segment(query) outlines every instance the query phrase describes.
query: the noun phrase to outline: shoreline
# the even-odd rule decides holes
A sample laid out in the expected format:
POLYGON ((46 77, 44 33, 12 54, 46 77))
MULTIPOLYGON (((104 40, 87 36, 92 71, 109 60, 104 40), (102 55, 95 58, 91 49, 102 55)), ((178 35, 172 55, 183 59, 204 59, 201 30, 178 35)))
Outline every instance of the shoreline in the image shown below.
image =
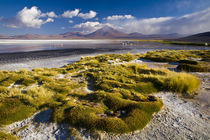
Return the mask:
POLYGON ((10 70, 8 71, 18 70, 22 69, 22 68, 30 70, 34 68, 46 68, 61 67, 65 65, 70 64, 74 62, 79 61, 81 57, 86 56, 93 56, 101 54, 118 53, 124 53, 123 51, 127 52, 126 51, 119 48, 113 48, 115 49, 109 48, 97 48, 99 49, 91 48, 89 49, 85 48, 81 48, 75 49, 76 48, 72 49, 53 50, 39 51, 11 53, 0 53, 0 70, 10 70))

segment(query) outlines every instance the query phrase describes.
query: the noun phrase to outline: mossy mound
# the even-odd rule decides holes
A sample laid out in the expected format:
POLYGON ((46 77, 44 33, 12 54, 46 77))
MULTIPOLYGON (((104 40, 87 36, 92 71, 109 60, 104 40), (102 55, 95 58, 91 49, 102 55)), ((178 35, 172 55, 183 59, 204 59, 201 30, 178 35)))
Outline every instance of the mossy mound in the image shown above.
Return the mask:
POLYGON ((35 108, 26 105, 19 100, 14 98, 5 98, 4 100, 0 99, 1 103, 0 101, 0 125, 5 125, 18 121, 23 120, 23 119, 28 117, 33 113, 35 112, 35 108))
POLYGON ((18 138, 10 134, 4 133, 5 132, 0 132, 0 140, 18 140, 18 138))
POLYGON ((194 91, 199 87, 200 83, 199 79, 192 75, 184 73, 178 73, 163 69, 153 69, 149 68, 145 65, 133 63, 127 63, 142 56, 138 54, 134 55, 128 53, 126 54, 119 54, 99 55, 95 57, 86 57, 75 63, 59 68, 44 69, 38 68, 31 71, 24 70, 11 72, 7 71, 0 71, 0 97, 1 101, 0 106, 0 110, 1 124, 9 124, 27 117, 36 110, 47 107, 48 108, 53 108, 53 113, 51 117, 52 121, 60 123, 68 123, 77 127, 84 127, 93 130, 102 130, 115 133, 124 133, 142 129, 151 119, 153 114, 159 111, 163 105, 162 100, 150 94, 162 91, 172 91, 187 96, 193 96, 194 91))
POLYGON ((180 65, 176 68, 183 71, 192 72, 210 72, 210 51, 208 50, 162 50, 160 51, 154 51, 148 52, 141 58, 149 59, 156 62, 178 62, 179 64, 180 65))
POLYGON ((72 102, 67 105, 61 106, 59 108, 55 108, 53 115, 53 120, 60 123, 69 123, 75 126, 79 127, 83 127, 94 130, 94 129, 103 130, 109 132, 119 133, 123 133, 141 129, 149 122, 154 112, 158 112, 161 108, 163 104, 160 99, 156 98, 155 97, 156 101, 149 101, 147 96, 139 97, 134 98, 144 98, 144 100, 138 100, 124 99, 120 93, 110 93, 102 91, 98 91, 81 97, 75 102, 72 102))

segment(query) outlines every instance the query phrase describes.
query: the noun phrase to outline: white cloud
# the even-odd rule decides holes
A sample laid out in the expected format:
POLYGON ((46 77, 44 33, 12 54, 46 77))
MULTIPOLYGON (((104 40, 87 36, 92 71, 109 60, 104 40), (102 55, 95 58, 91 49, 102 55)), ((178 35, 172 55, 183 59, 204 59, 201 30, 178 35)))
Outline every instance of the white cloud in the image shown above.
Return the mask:
POLYGON ((80 29, 83 33, 89 33, 94 31, 103 27, 103 25, 98 22, 88 22, 90 21, 83 23, 75 25, 74 28, 76 28, 80 29))
POLYGON ((13 28, 19 28, 19 26, 13 24, 9 24, 7 25, 6 26, 6 27, 13 28))
POLYGON ((25 7, 20 11, 19 11, 15 17, 11 18, 6 18, 2 19, 2 23, 6 26, 12 28, 28 27, 31 28, 39 28, 44 24, 48 23, 49 22, 54 22, 54 19, 51 18, 56 16, 57 15, 53 12, 45 13, 40 12, 42 11, 37 8, 39 7, 34 6, 29 9, 26 7, 25 7), (44 18, 46 19, 43 19, 44 18))
POLYGON ((73 20, 70 20, 67 22, 72 23, 73 23, 73 20))
POLYGON ((122 20, 107 21, 107 23, 109 23, 117 27, 122 31, 130 33, 133 32, 139 32, 145 34, 165 34, 172 33, 189 34, 193 34, 201 32, 210 31, 210 8, 205 9, 205 10, 193 13, 178 17, 162 17, 156 18, 138 19, 126 20, 120 21, 122 20))
POLYGON ((68 10, 63 13, 62 16, 66 18, 72 18, 78 15, 80 10, 78 9, 76 9, 72 11, 68 10))
POLYGON ((78 24, 73 27, 79 29, 79 31, 80 31, 86 34, 89 33, 93 32, 107 25, 111 27, 115 28, 117 28, 112 25, 113 24, 106 23, 94 22, 86 21, 88 22, 78 24))
POLYGON ((51 18, 48 18, 48 19, 44 21, 44 20, 40 18, 44 16, 44 14, 38 9, 39 8, 34 6, 32 7, 30 8, 32 9, 29 9, 26 7, 20 11, 19 11, 17 15, 17 19, 19 19, 23 25, 27 26, 25 27, 40 28, 42 24, 44 24, 48 22, 52 22, 55 21, 51 18))
POLYGON ((54 19, 50 18, 48 18, 45 22, 45 23, 50 22, 54 22, 54 19))
POLYGON ((133 19, 135 18, 131 15, 111 15, 113 16, 109 16, 106 18, 103 19, 110 20, 118 20, 129 19, 133 19))
POLYGON ((89 19, 93 18, 98 14, 94 11, 90 10, 89 13, 79 13, 79 15, 78 16, 84 19, 89 19))
POLYGON ((58 17, 52 10, 51 12, 47 12, 46 15, 51 18, 57 18, 58 17))

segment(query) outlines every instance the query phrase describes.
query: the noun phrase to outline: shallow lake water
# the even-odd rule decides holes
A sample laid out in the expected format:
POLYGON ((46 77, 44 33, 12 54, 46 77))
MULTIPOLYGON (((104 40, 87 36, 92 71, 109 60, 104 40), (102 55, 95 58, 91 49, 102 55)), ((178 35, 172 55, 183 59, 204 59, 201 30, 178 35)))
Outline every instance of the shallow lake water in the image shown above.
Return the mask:
POLYGON ((203 50, 210 49, 210 47, 192 46, 181 46, 175 45, 165 44, 150 42, 139 42, 120 40, 0 40, 0 70, 12 70, 24 68, 31 69, 38 67, 46 67, 50 68, 55 67, 62 67, 63 65, 70 64, 76 61, 80 60, 81 56, 94 56, 100 54, 126 53, 128 52, 133 53, 145 53, 148 51, 161 50, 165 49, 170 50, 203 50))
POLYGON ((53 50, 82 49, 104 49, 105 52, 108 49, 117 49, 118 51, 122 51, 134 53, 138 52, 139 53, 143 53, 147 51, 156 50, 168 49, 171 50, 178 50, 182 49, 186 50, 193 49, 197 49, 202 50, 209 49, 208 47, 192 46, 181 46, 175 45, 165 44, 150 42, 134 42, 132 41, 126 45, 122 45, 124 44, 122 43, 126 41, 118 40, 0 40, 0 53, 8 53, 23 52, 40 51, 53 50))

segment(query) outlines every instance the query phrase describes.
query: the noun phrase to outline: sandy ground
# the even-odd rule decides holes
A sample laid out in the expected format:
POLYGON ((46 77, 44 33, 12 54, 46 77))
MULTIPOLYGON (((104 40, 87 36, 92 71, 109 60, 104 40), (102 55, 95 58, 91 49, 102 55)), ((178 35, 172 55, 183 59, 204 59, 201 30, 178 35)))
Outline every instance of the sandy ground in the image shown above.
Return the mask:
POLYGON ((197 73, 191 73, 200 78, 202 84, 200 90, 200 94, 197 96, 196 96, 195 100, 192 100, 192 102, 193 102, 199 106, 202 111, 206 112, 204 113, 210 116, 210 73, 201 73, 195 72, 197 73))
POLYGON ((178 96, 171 93, 158 93, 160 94, 155 95, 159 97, 163 100, 164 106, 164 107, 160 112, 155 115, 154 116, 151 122, 142 130, 138 132, 135 132, 131 134, 127 134, 118 136, 112 136, 106 135, 106 139, 115 140, 113 139, 120 140, 129 140, 133 139, 134 140, 138 139, 147 140, 155 139, 160 140, 173 139, 177 139, 204 140, 210 139, 210 120, 209 116, 203 113, 198 106, 195 105, 191 102, 180 99, 178 96))

